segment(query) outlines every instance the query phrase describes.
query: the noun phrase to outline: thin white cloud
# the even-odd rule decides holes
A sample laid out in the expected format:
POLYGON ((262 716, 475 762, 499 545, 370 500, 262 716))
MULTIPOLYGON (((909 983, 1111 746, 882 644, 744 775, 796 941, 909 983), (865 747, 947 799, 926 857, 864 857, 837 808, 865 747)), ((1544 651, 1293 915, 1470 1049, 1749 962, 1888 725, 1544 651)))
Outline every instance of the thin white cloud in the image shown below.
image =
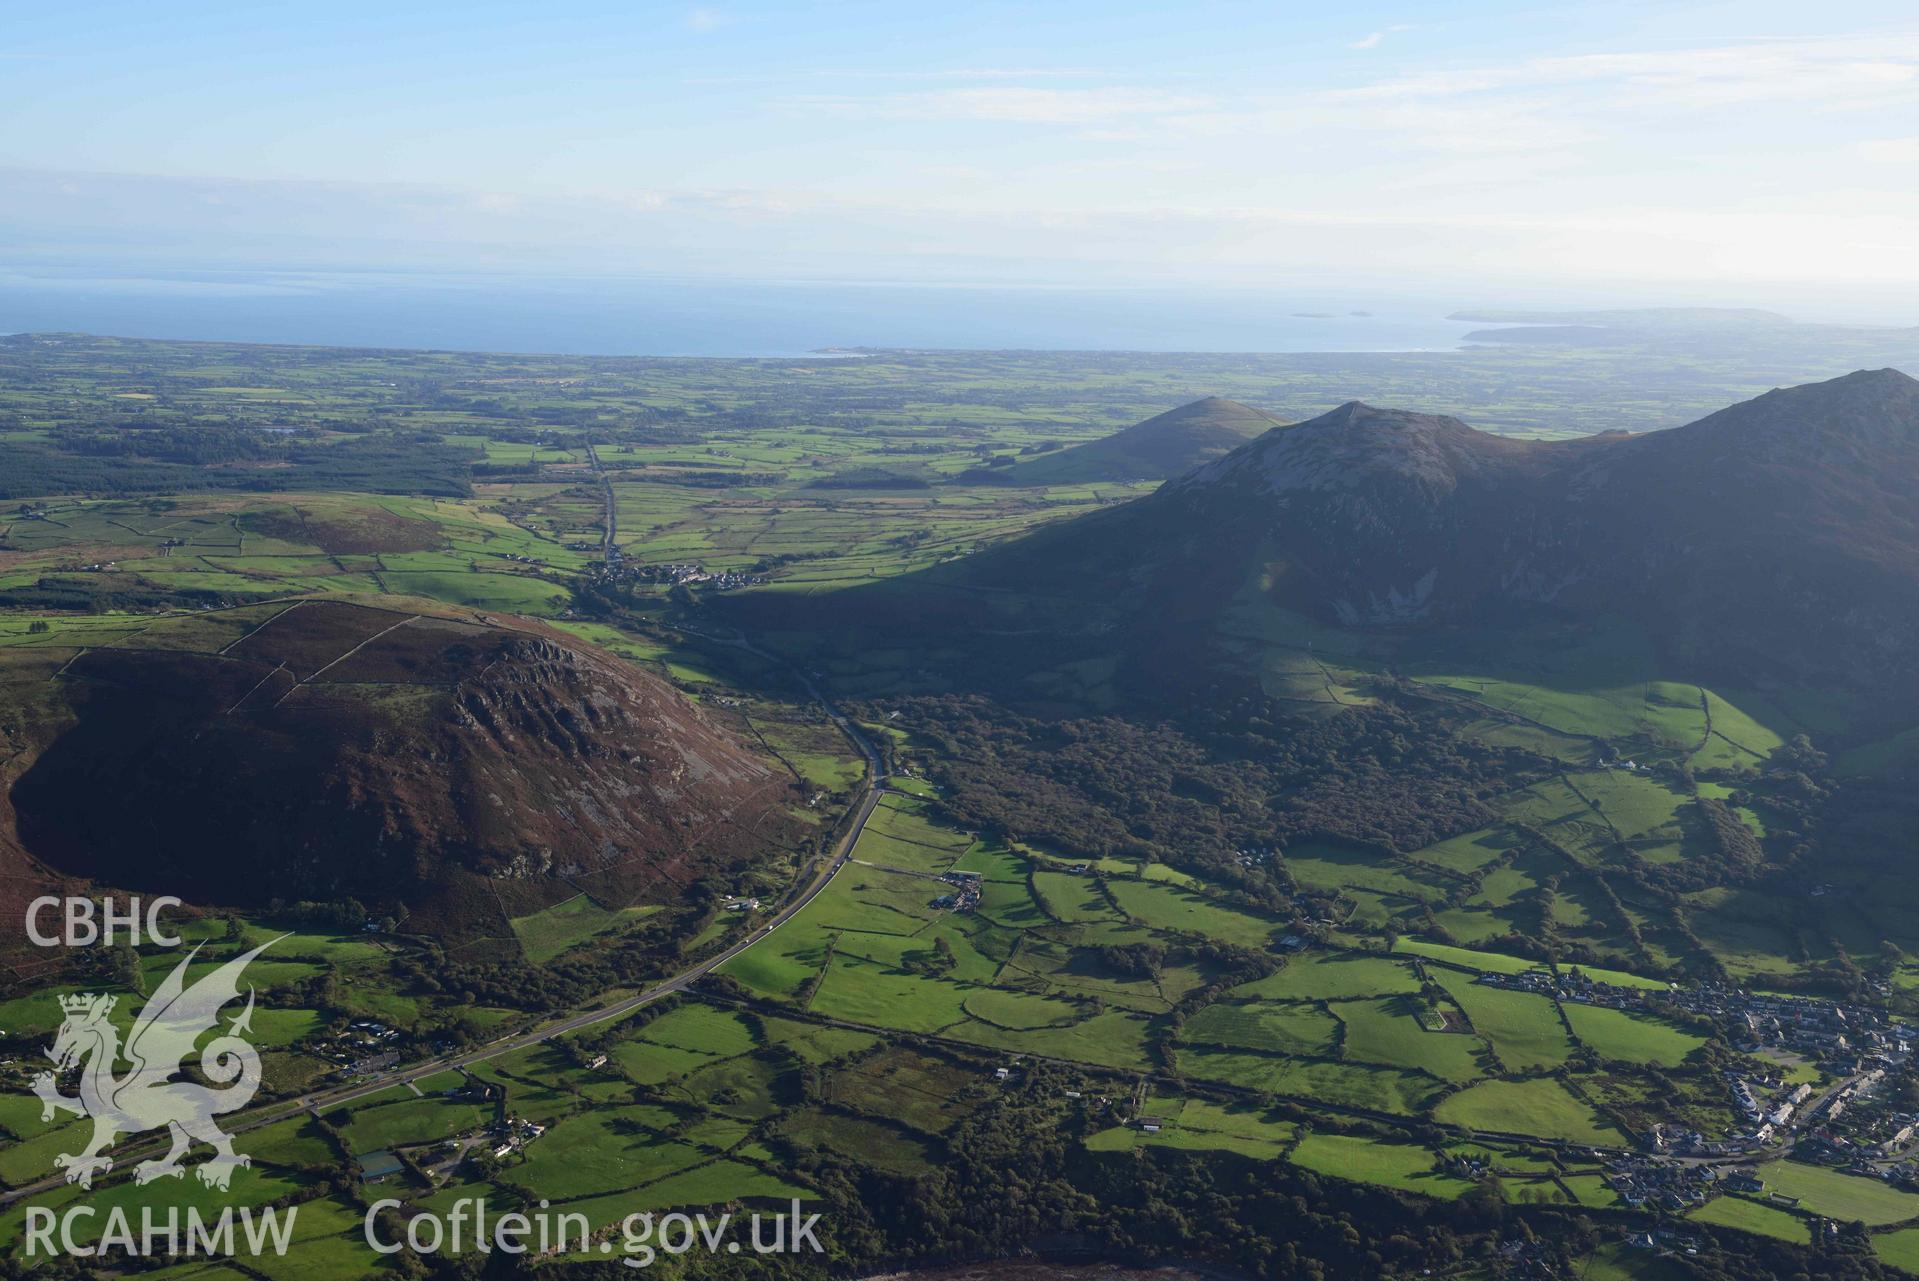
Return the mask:
POLYGON ((842 113, 902 119, 1068 125, 1090 125, 1136 118, 1167 117, 1216 109, 1215 99, 1151 88, 1119 86, 1081 89, 1010 86, 962 88, 870 98, 813 98, 805 101, 842 113))
POLYGON ((698 32, 709 32, 732 24, 738 20, 730 14, 708 7, 695 7, 685 14, 683 24, 687 29, 698 32))
POLYGON ((1389 36, 1417 29, 1411 24, 1394 24, 1379 30, 1374 31, 1363 37, 1350 43, 1348 47, 1355 50, 1372 50, 1382 45, 1389 36))
MULTIPOLYGON (((378 262, 392 243, 427 261, 506 252, 757 270, 803 260, 858 274, 919 270, 919 262, 1006 261, 1034 271, 1101 258, 1115 275, 1210 270, 1577 275, 1919 281, 1919 34, 1758 40, 1459 62, 1380 30, 1393 70, 1363 55, 1325 59, 1297 77, 1215 75, 1152 59, 1104 69, 976 65, 931 70, 894 62, 869 70, 741 65, 742 77, 698 82, 768 86, 724 95, 727 107, 685 133, 631 128, 618 113, 556 157, 548 130, 485 134, 449 161, 439 140, 394 139, 389 148, 330 160, 340 184, 296 182, 297 170, 232 151, 285 183, 0 172, 0 243, 65 245, 171 236, 180 243, 334 246, 378 262), (699 173, 703 188, 618 189, 624 175, 699 173)), ((155 166, 210 166, 216 150, 154 148, 155 166)), ((688 11, 663 8, 669 27, 688 11)))
POLYGON ((1110 78, 1111 73, 1088 67, 984 67, 932 68, 914 67, 894 69, 814 68, 772 73, 686 77, 680 83, 704 85, 780 84, 804 81, 867 82, 987 81, 1110 78))
POLYGON ((1863 140, 1853 143, 1850 148, 1853 154, 1870 163, 1919 167, 1919 136, 1863 140))
POLYGON ((1719 106, 1765 102, 1815 102, 1827 108, 1869 105, 1919 94, 1919 35, 1891 35, 1869 38, 1755 40, 1720 46, 1674 50, 1587 54, 1528 59, 1516 63, 1402 77, 1335 93, 1344 98, 1434 99, 1534 89, 1586 90, 1628 95, 1639 105, 1665 108, 1719 106))
POLYGON ((1840 210, 1812 202, 1802 209, 1759 208, 1735 199, 1687 205, 1612 203, 1579 209, 1435 208, 1423 202, 1366 206, 1333 189, 1322 199, 1257 199, 1239 191, 1192 189, 1175 196, 1064 204, 1007 184, 975 184, 971 201, 892 191, 846 194, 801 190, 539 192, 533 195, 374 184, 224 181, 0 170, 0 228, 16 243, 43 244, 66 254, 94 255, 100 243, 219 246, 223 257, 252 254, 283 263, 290 244, 351 266, 369 252, 386 262, 541 261, 684 272, 697 265, 758 275, 812 262, 871 276, 949 268, 971 278, 986 263, 1098 278, 1119 266, 1131 280, 1152 273, 1245 279, 1248 272, 1370 273, 1605 279, 1631 271, 1644 279, 1919 283, 1919 252, 1906 211, 1849 199, 1840 210), (354 239, 339 236, 343 225, 364 229, 354 239))
MULTIPOLYGON (((1569 55, 1422 73, 1306 94, 1197 93, 1151 84, 1088 86, 984 83, 898 94, 847 94, 801 98, 802 103, 852 118, 1074 126, 1086 140, 1113 146, 1177 148, 1200 138, 1220 143, 1367 136, 1387 151, 1504 154, 1560 152, 1638 128, 1643 116, 1765 105, 1825 113, 1919 106, 1919 34, 1810 40, 1754 40, 1700 48, 1569 55)), ((1396 24, 1373 34, 1381 39, 1412 24, 1396 24)))

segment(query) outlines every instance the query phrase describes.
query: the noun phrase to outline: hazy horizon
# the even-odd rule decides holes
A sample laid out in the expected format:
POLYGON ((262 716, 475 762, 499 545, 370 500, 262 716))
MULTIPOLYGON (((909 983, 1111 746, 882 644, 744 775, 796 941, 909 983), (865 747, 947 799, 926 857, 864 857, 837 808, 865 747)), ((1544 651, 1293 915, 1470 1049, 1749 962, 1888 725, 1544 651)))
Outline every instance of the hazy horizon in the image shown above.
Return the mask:
MULTIPOLYGON (((1578 315, 1590 308, 1690 305, 1685 298, 1443 295, 1262 289, 1099 287, 937 283, 526 275, 461 273, 169 269, 144 275, 118 267, 90 272, 0 273, 0 332, 76 332, 123 338, 535 354, 659 357, 787 357, 847 348, 1283 354, 1457 351, 1472 333, 1501 327, 1496 321, 1457 318, 1509 309, 1578 315)), ((1890 315, 1781 312, 1792 319, 1873 328, 1905 327, 1896 308, 1890 315)), ((1773 299, 1726 300, 1728 306, 1762 306, 1773 299)))
POLYGON ((160 294, 181 278, 296 276, 325 283, 360 276, 711 280, 720 288, 787 284, 1141 291, 1434 299, 1456 306, 1757 305, 1816 320, 1919 324, 1900 294, 1919 282, 1919 34, 1903 5, 1853 0, 1809 10, 1784 3, 1466 4, 1435 17, 1416 6, 1364 2, 1326 14, 1267 4, 998 6, 945 14, 883 5, 568 5, 535 18, 508 5, 333 6, 260 25, 229 0, 155 9, 124 3, 84 3, 11 14, 0 57, 17 109, 0 150, 0 330, 34 329, 50 295, 160 294))

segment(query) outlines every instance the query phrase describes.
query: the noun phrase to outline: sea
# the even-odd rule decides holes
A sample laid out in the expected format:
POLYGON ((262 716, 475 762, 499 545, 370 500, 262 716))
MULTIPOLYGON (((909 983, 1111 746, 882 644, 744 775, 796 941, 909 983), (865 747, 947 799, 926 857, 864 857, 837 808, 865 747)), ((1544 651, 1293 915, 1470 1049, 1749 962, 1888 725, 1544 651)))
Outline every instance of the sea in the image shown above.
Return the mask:
POLYGON ((1040 287, 793 280, 747 281, 659 277, 307 270, 212 270, 10 267, 0 263, 0 333, 61 331, 128 337, 339 346, 608 355, 783 358, 870 348, 1289 353, 1455 349, 1476 324, 1445 319, 1460 301, 1222 289, 1040 287))

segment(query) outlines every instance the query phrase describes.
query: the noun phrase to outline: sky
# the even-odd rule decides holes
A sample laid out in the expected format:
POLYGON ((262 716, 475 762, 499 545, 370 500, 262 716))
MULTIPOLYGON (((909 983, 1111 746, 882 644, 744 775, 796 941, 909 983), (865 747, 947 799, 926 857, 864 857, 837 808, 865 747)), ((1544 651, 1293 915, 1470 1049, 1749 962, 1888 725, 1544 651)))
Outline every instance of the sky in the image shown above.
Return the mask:
POLYGON ((618 273, 1005 286, 1476 286, 1646 298, 1905 297, 1919 277, 1919 14, 1908 1, 1315 2, 775 3, 259 3, 69 0, 0 10, 0 271, 241 268, 618 273))

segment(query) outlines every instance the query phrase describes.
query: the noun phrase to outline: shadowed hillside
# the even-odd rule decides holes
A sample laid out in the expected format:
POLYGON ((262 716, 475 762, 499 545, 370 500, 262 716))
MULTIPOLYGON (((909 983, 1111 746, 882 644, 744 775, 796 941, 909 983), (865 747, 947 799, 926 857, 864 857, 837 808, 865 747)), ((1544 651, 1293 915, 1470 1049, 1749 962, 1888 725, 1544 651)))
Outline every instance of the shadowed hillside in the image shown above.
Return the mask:
POLYGON ((1675 670, 1768 683, 1819 680, 1919 698, 1919 658, 1909 646, 1919 614, 1919 382, 1891 369, 1766 394, 1671 431, 1543 442, 1492 436, 1451 418, 1349 403, 1314 420, 1265 435, 1134 502, 1058 525, 974 557, 839 601, 843 615, 884 632, 910 627, 971 635, 971 656, 1016 667, 1115 654, 1132 687, 1163 690, 1213 681, 1227 616, 1273 607, 1345 632, 1407 637, 1519 625, 1629 619, 1656 641, 1675 670))
POLYGON ((411 613, 329 600, 256 607, 245 632, 190 618, 127 644, 79 653, 56 678, 64 713, 9 794, 22 847, 50 866, 112 884, 215 904, 352 898, 409 907, 409 929, 456 935, 500 932, 501 921, 586 890, 605 903, 670 899, 697 877, 793 840, 788 777, 713 724, 661 680, 540 626, 411 613))
POLYGON ((999 470, 974 473, 978 479, 997 479, 1013 485, 1041 485, 1152 480, 1175 476, 1230 452, 1255 436, 1282 423, 1263 411, 1220 397, 1206 397, 1129 427, 1115 434, 999 470))

